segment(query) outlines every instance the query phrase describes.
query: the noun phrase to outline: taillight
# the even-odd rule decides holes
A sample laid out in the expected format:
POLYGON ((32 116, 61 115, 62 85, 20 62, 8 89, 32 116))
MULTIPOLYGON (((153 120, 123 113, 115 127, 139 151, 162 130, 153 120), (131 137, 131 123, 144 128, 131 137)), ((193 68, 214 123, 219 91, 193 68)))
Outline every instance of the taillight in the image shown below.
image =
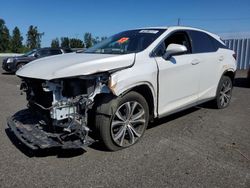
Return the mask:
POLYGON ((236 61, 237 56, 235 52, 232 56, 233 56, 236 61))

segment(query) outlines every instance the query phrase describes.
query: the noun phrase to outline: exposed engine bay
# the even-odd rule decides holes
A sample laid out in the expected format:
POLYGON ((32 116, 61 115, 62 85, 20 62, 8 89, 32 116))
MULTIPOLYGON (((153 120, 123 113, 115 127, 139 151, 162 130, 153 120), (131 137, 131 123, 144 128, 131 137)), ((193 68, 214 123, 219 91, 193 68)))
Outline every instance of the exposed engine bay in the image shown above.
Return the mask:
POLYGON ((88 135, 90 129, 88 126, 88 112, 93 106, 95 97, 101 93, 109 93, 111 92, 108 86, 109 77, 108 74, 98 74, 86 77, 82 76, 81 77, 57 79, 49 81, 45 80, 26 78, 22 78, 22 82, 20 87, 21 91, 26 93, 26 97, 28 102, 28 111, 20 115, 24 117, 26 113, 26 117, 36 119, 35 124, 37 125, 32 125, 29 120, 27 124, 27 119, 23 121, 17 115, 10 119, 8 124, 18 137, 27 145, 33 149, 55 147, 59 142, 58 147, 76 148, 91 144, 94 141, 88 135), (39 143, 43 140, 39 139, 44 137, 46 144, 39 143))

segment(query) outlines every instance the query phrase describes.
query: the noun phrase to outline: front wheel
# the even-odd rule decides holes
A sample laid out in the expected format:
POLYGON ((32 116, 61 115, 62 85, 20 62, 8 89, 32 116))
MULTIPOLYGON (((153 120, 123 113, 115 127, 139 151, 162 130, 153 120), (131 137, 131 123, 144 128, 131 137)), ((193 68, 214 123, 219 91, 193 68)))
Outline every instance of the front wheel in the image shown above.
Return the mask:
POLYGON ((109 150, 113 151, 125 148, 131 146, 137 142, 143 135, 147 126, 149 117, 149 112, 148 105, 146 101, 143 96, 136 92, 129 92, 123 96, 112 100, 108 103, 100 104, 104 106, 101 108, 103 112, 97 114, 95 119, 95 125, 96 129, 99 133, 101 140, 104 144, 109 150), (111 111, 111 116, 104 115, 107 111, 111 111))
POLYGON ((232 87, 233 89, 232 80, 227 76, 222 76, 221 80, 220 81, 217 89, 217 93, 215 101, 214 100, 215 106, 216 108, 220 109, 228 107, 230 103, 232 95, 232 87))

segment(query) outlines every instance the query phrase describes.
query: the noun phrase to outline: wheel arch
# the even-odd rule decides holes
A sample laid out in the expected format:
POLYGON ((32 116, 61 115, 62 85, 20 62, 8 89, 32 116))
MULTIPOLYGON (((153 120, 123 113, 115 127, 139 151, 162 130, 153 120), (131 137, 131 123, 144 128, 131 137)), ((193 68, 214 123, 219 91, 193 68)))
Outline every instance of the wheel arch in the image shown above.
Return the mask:
POLYGON ((138 83, 123 90, 118 93, 115 93, 113 90, 112 93, 106 94, 101 94, 99 95, 95 98, 97 106, 96 107, 96 112, 99 113, 104 113, 107 115, 111 115, 114 113, 112 109, 109 109, 109 111, 104 111, 102 108, 101 110, 101 106, 105 106, 105 104, 106 104, 111 101, 115 106, 115 100, 117 97, 121 97, 130 92, 133 91, 138 93, 144 97, 148 105, 149 109, 150 120, 157 116, 157 103, 156 96, 154 93, 152 86, 148 83, 142 82, 144 83, 138 83), (104 105, 100 105, 100 104, 104 104, 104 105))
POLYGON ((149 109, 149 119, 152 120, 155 116, 156 105, 154 101, 154 96, 152 90, 149 86, 148 84, 143 83, 143 84, 135 86, 127 90, 123 93, 123 95, 129 92, 133 91, 138 93, 144 97, 148 105, 149 109))
POLYGON ((18 69, 17 70, 18 65, 23 64, 25 65, 29 62, 25 61, 18 61, 15 63, 15 67, 17 71, 18 69))
POLYGON ((236 71, 235 71, 232 69, 228 69, 224 71, 221 77, 223 76, 227 76, 231 79, 232 83, 233 83, 235 76, 236 71))
POLYGON ((221 75, 219 81, 217 85, 216 92, 217 93, 220 81, 221 80, 223 76, 227 76, 231 79, 232 83, 233 83, 235 76, 236 71, 232 69, 228 69, 224 71, 221 75))

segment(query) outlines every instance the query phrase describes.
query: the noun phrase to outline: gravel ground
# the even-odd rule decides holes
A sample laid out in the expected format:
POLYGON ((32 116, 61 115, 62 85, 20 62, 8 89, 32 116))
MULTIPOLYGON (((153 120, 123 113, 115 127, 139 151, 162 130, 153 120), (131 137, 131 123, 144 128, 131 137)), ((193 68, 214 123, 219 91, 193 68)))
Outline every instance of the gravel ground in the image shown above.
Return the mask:
POLYGON ((55 151, 45 151, 34 154, 18 143, 15 139, 6 129, 6 117, 25 107, 25 96, 20 96, 20 92, 18 86, 20 83, 18 78, 14 75, 7 74, 0 70, 0 120, 1 124, 0 131, 0 187, 114 187, 227 187, 250 187, 250 88, 246 87, 245 72, 238 72, 231 105, 227 109, 219 110, 212 109, 205 105, 190 109, 159 120, 150 125, 142 140, 134 146, 130 148, 116 152, 107 152, 98 144, 88 148, 87 152, 77 151, 67 151, 63 150, 55 151))

